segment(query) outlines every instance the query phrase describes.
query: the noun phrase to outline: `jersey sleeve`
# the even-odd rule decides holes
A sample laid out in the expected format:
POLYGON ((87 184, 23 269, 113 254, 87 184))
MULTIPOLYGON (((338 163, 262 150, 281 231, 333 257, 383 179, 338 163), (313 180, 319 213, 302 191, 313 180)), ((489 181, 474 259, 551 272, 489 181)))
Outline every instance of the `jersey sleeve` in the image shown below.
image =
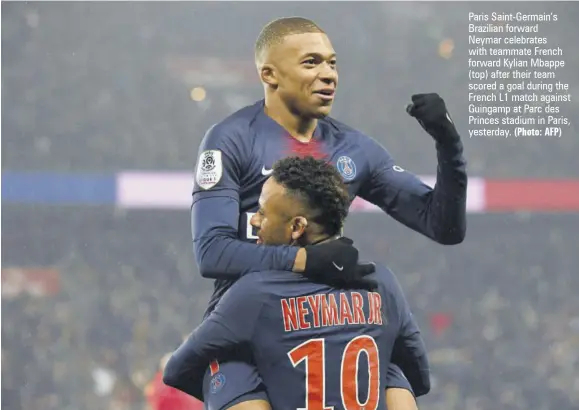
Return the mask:
POLYGON ((420 330, 416 322, 400 285, 394 274, 386 270, 386 274, 382 276, 385 288, 384 292, 392 297, 398 313, 400 327, 398 336, 395 342, 391 357, 392 363, 396 365, 400 368, 410 384, 416 397, 427 394, 430 390, 430 370, 425 345, 421 335, 420 330))
POLYGON ((226 279, 236 279, 247 272, 273 269, 292 270, 298 248, 287 246, 270 247, 246 242, 239 239, 238 230, 240 214, 239 203, 240 189, 249 154, 244 147, 241 132, 222 126, 215 126, 208 131, 201 143, 196 171, 191 212, 191 224, 194 252, 201 273, 204 277, 226 279))
POLYGON ((466 163, 462 155, 463 147, 460 141, 451 146, 443 147, 437 144, 437 152, 438 162, 436 182, 434 189, 426 185, 415 175, 396 165, 388 151, 376 141, 368 137, 366 150, 369 156, 371 175, 361 188, 359 196, 378 206, 398 221, 412 229, 442 244, 457 244, 464 240, 466 229, 466 192, 467 186, 466 163))
POLYGON ((204 375, 211 361, 240 345, 250 343, 261 312, 263 297, 260 293, 258 280, 256 280, 257 274, 252 274, 244 277, 237 282, 226 292, 210 315, 197 327, 187 339, 172 355, 165 368, 163 378, 164 383, 202 400, 202 387, 204 375))
POLYGON ((217 124, 210 128, 204 136, 199 149, 193 193, 194 200, 213 196, 217 194, 228 196, 235 200, 239 200, 239 191, 245 155, 239 130, 232 127, 217 124))

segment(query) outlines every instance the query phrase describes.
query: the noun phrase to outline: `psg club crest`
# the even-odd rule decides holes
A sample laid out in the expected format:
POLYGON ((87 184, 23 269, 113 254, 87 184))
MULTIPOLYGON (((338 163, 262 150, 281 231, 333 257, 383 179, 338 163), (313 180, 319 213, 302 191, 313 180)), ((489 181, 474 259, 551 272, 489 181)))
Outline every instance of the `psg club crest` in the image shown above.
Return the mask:
POLYGON ((199 187, 206 190, 215 186, 221 179, 223 172, 223 168, 221 151, 217 150, 209 150, 201 153, 198 163, 196 174, 196 181, 199 187))
POLYGON ((355 178, 356 174, 356 168, 355 164, 351 158, 347 156, 340 156, 337 161, 337 168, 340 173, 346 181, 350 181, 355 178))
POLYGON ((226 382, 226 380, 225 376, 221 373, 216 373, 212 378, 210 382, 210 391, 213 395, 214 394, 218 392, 222 389, 226 382))

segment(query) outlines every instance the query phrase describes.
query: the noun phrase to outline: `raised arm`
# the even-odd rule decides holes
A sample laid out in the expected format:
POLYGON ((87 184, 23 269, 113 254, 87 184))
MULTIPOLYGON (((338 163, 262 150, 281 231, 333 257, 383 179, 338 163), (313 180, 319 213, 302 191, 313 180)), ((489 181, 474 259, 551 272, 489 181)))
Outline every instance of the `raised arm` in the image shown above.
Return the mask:
POLYGON ((398 166, 385 148, 374 140, 369 139, 368 153, 372 172, 371 178, 364 184, 360 193, 361 197, 378 206, 401 223, 441 244, 450 245, 463 242, 466 231, 466 199, 467 185, 466 162, 463 156, 463 146, 453 124, 449 120, 444 103, 435 93, 433 97, 427 98, 425 105, 418 105, 415 117, 426 116, 427 120, 419 120, 420 124, 435 138, 438 162, 436 182, 434 189, 426 185, 416 176, 398 166), (422 111, 425 106, 435 113, 430 117, 431 111, 422 111))

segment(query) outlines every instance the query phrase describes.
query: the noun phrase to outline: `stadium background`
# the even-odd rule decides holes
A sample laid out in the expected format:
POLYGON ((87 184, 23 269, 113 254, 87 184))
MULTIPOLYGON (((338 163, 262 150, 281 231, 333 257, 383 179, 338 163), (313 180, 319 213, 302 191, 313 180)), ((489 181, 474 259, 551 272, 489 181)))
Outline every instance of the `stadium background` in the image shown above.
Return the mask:
MULTIPOLYGON (((564 48, 567 67, 579 67, 577 52, 579 9, 576 3, 326 3, 219 3, 2 3, 2 408, 13 410, 143 409, 142 390, 157 369, 160 356, 173 349, 200 320, 213 285, 197 273, 191 250, 188 205, 196 151, 206 129, 236 109, 261 97, 252 61, 252 44, 263 24, 279 16, 300 15, 312 18, 328 31, 339 54, 341 81, 333 115, 379 139, 403 167, 427 178, 435 173, 436 159, 432 141, 403 110, 413 92, 440 92, 463 134, 470 178, 468 232, 463 245, 445 248, 362 206, 349 217, 345 232, 356 240, 365 258, 388 263, 398 274, 427 340, 433 371, 433 392, 420 401, 422 408, 434 410, 523 409, 579 409, 579 255, 577 248, 579 225, 579 144, 575 124, 559 138, 467 139, 467 15, 469 11, 555 11, 561 21, 544 26, 549 41, 564 48)), ((577 90, 579 70, 567 69, 559 77, 577 90)), ((577 123, 577 101, 564 110, 577 123)))

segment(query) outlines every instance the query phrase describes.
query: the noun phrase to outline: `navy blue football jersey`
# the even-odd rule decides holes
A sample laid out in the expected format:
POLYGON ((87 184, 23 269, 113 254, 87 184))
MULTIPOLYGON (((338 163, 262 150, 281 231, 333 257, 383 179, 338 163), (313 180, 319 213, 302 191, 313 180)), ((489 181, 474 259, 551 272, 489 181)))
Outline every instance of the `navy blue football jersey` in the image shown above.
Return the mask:
POLYGON ((292 270, 298 247, 255 245, 257 238, 249 222, 253 214, 258 208, 258 200, 263 184, 271 173, 274 162, 287 156, 308 155, 325 159, 335 165, 346 182, 352 200, 358 196, 378 206, 401 223, 441 243, 455 243, 463 238, 465 229, 466 189, 467 180, 461 142, 449 147, 437 147, 438 165, 436 188, 432 189, 411 173, 397 166, 387 150, 373 139, 329 117, 319 120, 311 142, 303 143, 292 137, 276 122, 265 114, 262 100, 235 113, 210 129, 201 143, 195 175, 192 206, 192 232, 195 254, 202 276, 216 279, 215 291, 208 310, 210 312, 221 296, 234 281, 247 272, 271 270, 292 270))
MULTIPOLYGON (((429 372, 424 345, 400 286, 392 272, 378 265, 375 275, 380 287, 374 292, 362 290, 338 290, 322 284, 315 284, 300 276, 286 271, 255 272, 244 276, 226 292, 213 311, 173 355, 165 371, 165 382, 200 398, 199 386, 211 358, 218 358, 237 348, 250 348, 252 358, 265 385, 273 409, 360 409, 373 410, 384 407, 387 370, 394 350, 400 349, 409 353, 401 367, 409 381, 420 389, 429 389, 429 372)), ((219 383, 227 383, 219 373, 219 383)))

